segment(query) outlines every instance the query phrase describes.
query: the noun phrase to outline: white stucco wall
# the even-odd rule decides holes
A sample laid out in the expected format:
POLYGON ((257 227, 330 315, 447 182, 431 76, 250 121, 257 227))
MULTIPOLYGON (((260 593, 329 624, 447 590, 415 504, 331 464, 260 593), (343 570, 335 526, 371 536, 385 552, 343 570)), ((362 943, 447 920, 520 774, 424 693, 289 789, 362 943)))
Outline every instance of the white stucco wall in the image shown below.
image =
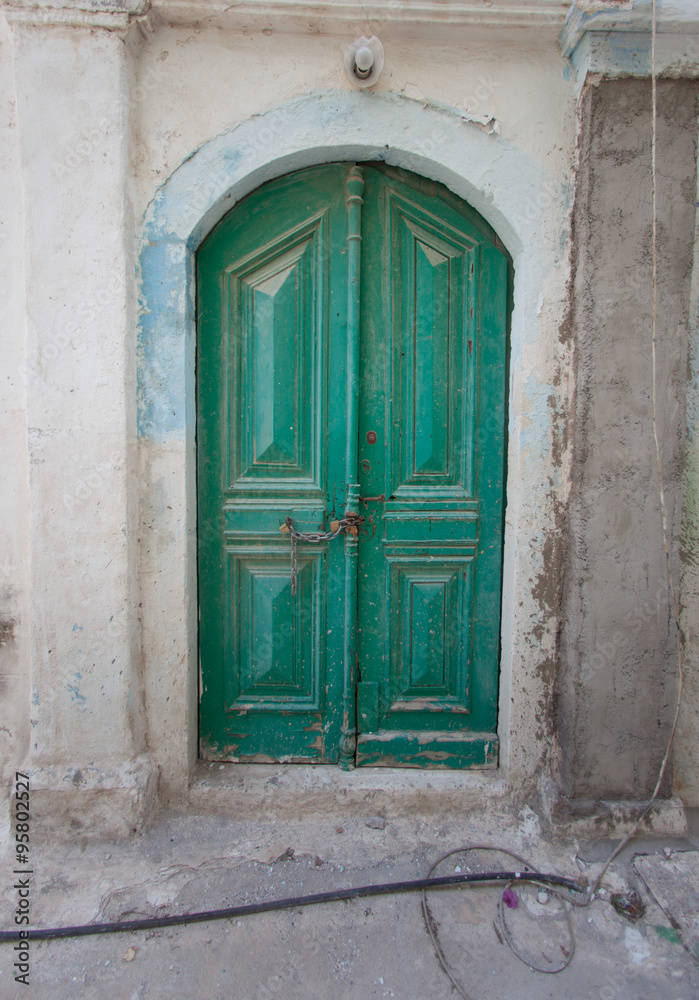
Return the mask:
MULTIPOLYGON (((348 37, 252 32, 224 33, 214 28, 180 29, 161 27, 150 33, 133 33, 131 37, 134 107, 134 162, 138 169, 136 213, 138 217, 152 199, 154 190, 196 148, 230 126, 308 93, 353 90, 342 69, 342 58, 348 37)), ((532 39, 511 38, 496 45, 483 41, 445 45, 443 41, 392 39, 384 34, 386 62, 382 78, 367 96, 400 93, 498 119, 502 135, 563 183, 570 183, 575 129, 574 83, 554 33, 542 37, 535 32, 532 39)))

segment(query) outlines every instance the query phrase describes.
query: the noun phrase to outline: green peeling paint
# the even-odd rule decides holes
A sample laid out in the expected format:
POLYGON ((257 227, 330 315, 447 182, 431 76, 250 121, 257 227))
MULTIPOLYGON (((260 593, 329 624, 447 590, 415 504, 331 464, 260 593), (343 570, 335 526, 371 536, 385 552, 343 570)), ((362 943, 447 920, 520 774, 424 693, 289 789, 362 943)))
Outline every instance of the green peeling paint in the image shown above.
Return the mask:
POLYGON ((654 925, 654 928, 658 936, 671 943, 681 945, 682 943, 680 938, 677 933, 673 928, 662 925, 654 925))

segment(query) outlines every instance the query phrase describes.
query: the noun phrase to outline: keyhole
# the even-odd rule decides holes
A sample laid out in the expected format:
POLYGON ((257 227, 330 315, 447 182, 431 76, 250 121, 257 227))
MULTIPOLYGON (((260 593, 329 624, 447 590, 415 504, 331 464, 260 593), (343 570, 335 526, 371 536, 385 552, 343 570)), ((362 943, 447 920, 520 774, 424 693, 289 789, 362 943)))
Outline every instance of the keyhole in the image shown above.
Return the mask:
POLYGON ((368 444, 372 445, 376 443, 377 439, 377 434, 373 431, 369 431, 366 436, 366 441, 367 439, 368 444))

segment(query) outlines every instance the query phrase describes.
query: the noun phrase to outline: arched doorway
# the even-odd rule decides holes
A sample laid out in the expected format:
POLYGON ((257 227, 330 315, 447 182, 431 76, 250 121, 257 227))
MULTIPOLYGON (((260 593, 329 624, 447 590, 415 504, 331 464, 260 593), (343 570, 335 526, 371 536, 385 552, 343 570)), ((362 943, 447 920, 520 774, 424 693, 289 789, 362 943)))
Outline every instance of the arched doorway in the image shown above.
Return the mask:
POLYGON ((215 227, 198 252, 198 523, 201 691, 200 754, 208 759, 460 768, 497 763, 496 721, 503 521, 507 319, 509 258, 493 231, 475 211, 442 186, 380 163, 317 166, 274 180, 250 195, 215 227), (335 536, 315 543, 280 533, 288 517, 295 532, 335 536))

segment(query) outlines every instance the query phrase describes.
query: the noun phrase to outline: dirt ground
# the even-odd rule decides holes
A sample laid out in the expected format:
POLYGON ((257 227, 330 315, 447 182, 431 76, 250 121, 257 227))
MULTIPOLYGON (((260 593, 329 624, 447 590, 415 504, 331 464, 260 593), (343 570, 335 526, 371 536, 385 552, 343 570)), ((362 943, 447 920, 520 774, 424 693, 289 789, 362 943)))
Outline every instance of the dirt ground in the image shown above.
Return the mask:
MULTIPOLYGON (((360 816, 352 819, 241 823, 222 817, 161 814, 145 833, 119 843, 89 842, 37 846, 32 853, 31 926, 46 927, 206 910, 356 886, 424 877, 440 856, 466 845, 490 844, 517 852, 542 871, 592 880, 610 851, 611 842, 545 841, 536 816, 526 810, 507 822, 490 818, 438 821, 360 816)), ((177 927, 29 943, 28 986, 15 981, 13 943, 0 944, 0 997, 39 1000, 323 1000, 363 1000, 390 996, 406 1000, 447 1000, 459 996, 440 964, 425 925, 419 892, 340 901, 177 927)), ((497 912, 503 886, 430 890, 427 901, 444 959, 468 1000, 565 998, 569 1000, 694 1000, 699 994, 699 919, 694 901, 699 891, 699 815, 694 811, 686 838, 657 840, 641 837, 624 851, 605 877, 605 893, 585 908, 566 906, 553 894, 546 901, 533 886, 517 886, 509 905, 501 904, 505 928, 497 912), (611 895, 637 891, 646 910, 635 922, 613 908, 611 895), (507 937, 527 961, 552 972, 571 959, 558 975, 532 971, 508 946, 507 937)), ((499 853, 481 850, 453 855, 437 867, 436 874, 522 867, 499 853)), ((4 855, 3 929, 10 929, 17 896, 13 857, 4 855)))

